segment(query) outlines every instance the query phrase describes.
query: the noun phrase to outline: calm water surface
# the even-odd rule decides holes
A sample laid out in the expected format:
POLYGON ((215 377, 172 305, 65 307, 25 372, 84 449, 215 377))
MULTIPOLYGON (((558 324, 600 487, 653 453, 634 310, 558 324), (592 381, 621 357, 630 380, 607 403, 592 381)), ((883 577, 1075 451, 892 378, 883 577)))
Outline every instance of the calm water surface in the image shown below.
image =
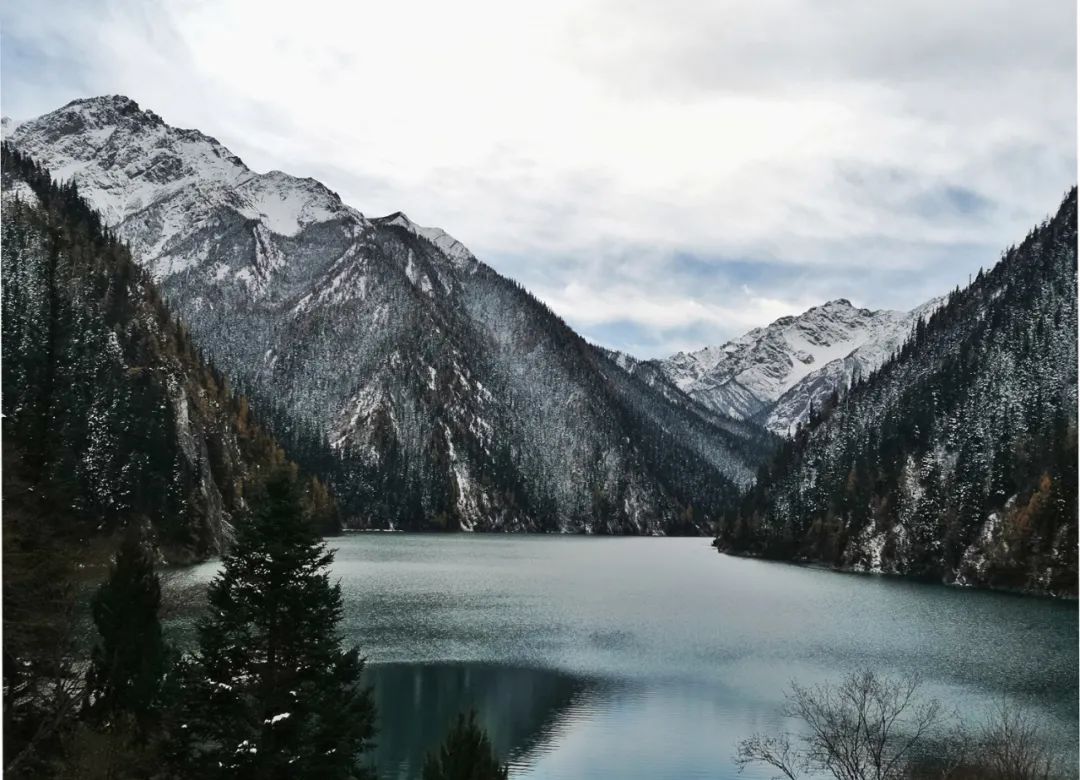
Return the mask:
MULTIPOLYGON (((359 534, 331 540, 346 604, 344 630, 369 658, 368 678, 375 688, 382 731, 375 759, 382 778, 417 778, 424 754, 436 745, 455 712, 474 706, 501 755, 509 759, 513 777, 552 780, 770 777, 767 771, 737 773, 730 759, 737 741, 755 731, 788 727, 778 713, 787 683, 831 680, 862 667, 890 674, 920 671, 929 692, 973 719, 1003 697, 1035 707, 1068 762, 1076 764, 1078 667, 1076 604, 920 584, 719 556, 705 539, 589 538, 579 537, 359 534)), ((211 564, 190 571, 191 579, 207 579, 216 567, 211 564)))

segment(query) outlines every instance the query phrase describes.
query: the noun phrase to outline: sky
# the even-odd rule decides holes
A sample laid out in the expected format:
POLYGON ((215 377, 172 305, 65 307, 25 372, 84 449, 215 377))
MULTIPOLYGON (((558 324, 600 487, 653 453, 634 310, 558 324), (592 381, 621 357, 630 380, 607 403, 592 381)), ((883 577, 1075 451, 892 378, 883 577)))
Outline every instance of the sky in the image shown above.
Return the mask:
POLYGON ((284 3, 242 0, 6 0, 0 7, 0 112, 16 119, 33 118, 81 96, 124 93, 179 127, 195 127, 217 138, 253 168, 316 177, 369 217, 403 210, 417 223, 442 227, 503 274, 518 280, 589 339, 644 358, 726 341, 777 318, 841 296, 865 307, 908 309, 967 280, 1052 211, 1077 177, 1076 5, 1072 0, 891 0, 885 4, 860 0, 549 0, 531 4, 492 0, 284 3))

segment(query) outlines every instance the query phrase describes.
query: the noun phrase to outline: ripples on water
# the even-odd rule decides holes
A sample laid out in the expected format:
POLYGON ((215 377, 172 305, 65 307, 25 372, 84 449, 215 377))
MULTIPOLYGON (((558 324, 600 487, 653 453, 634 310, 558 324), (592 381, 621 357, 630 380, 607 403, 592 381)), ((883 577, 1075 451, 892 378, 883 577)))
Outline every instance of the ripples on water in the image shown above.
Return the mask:
MULTIPOLYGON (((862 667, 893 675, 918 670, 927 678, 927 691, 973 719, 1002 696, 1035 706, 1066 759, 1075 764, 1077 728, 1077 604, 950 588, 718 556, 703 539, 617 539, 503 536, 363 534, 332 540, 338 551, 335 566, 346 599, 345 634, 369 656, 368 677, 376 690, 382 731, 375 757, 382 778, 413 778, 456 712, 475 706, 500 755, 508 757, 515 777, 564 779, 595 778, 735 778, 731 757, 737 741, 753 732, 785 727, 778 714, 787 683, 833 679, 862 667)), ((188 580, 206 580, 214 567, 189 569, 188 580)), ((769 777, 769 773, 746 771, 741 778, 769 777)))

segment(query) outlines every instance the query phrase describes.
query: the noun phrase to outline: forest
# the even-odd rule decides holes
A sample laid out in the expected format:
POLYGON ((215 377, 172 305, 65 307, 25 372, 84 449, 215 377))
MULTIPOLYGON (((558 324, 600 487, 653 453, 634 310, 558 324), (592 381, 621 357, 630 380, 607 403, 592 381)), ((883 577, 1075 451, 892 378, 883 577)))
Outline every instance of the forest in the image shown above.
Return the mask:
POLYGON ((781 559, 815 561, 846 569, 898 573, 936 581, 1075 596, 1077 585, 1077 401, 1076 188, 1071 189, 1058 210, 966 288, 954 290, 928 321, 919 323, 907 344, 881 369, 842 394, 835 394, 759 472, 755 485, 722 524, 715 544, 723 551, 781 559))
MULTIPOLYGON (((71 183, 57 184, 39 164, 3 145, 3 406, 4 482, 4 769, 12 778, 375 777, 369 755, 378 731, 378 713, 363 680, 364 659, 341 636, 342 595, 328 572, 334 558, 322 538, 342 530, 335 483, 354 478, 365 488, 348 499, 406 525, 451 527, 460 498, 454 481, 419 483, 421 473, 404 462, 373 475, 348 446, 335 452, 317 426, 297 421, 254 386, 234 387, 170 310, 157 286, 71 183), (221 555, 191 646, 176 646, 163 625, 162 564, 203 560, 221 555)), ((824 562, 841 568, 891 572, 956 583, 1076 595, 1076 193, 1073 189, 1058 212, 940 308, 879 371, 829 400, 764 467, 740 499, 701 455, 713 436, 691 410, 655 403, 659 390, 638 382, 558 321, 546 336, 579 355, 593 396, 604 398, 613 429, 637 432, 635 456, 673 490, 671 530, 695 531, 724 511, 717 546, 739 554, 824 562)), ((1053 777, 1033 724, 1005 711, 989 730, 945 742, 945 764, 913 754, 883 773, 871 757, 841 777, 1053 777)), ((423 765, 424 780, 489 780, 509 775, 472 713, 461 713, 423 765)), ((532 493, 511 461, 525 456, 509 449, 476 454, 483 489, 549 531, 558 528, 557 501, 532 493)), ((805 719, 851 716, 828 697, 862 685, 864 702, 886 709, 904 697, 904 684, 865 673, 830 689, 793 688, 793 713, 805 719)), ((740 764, 765 763, 784 772, 831 766, 811 741, 803 753, 785 736, 760 735, 738 746, 740 764)), ((631 485, 608 485, 600 472, 583 478, 594 490, 580 499, 581 523, 613 515, 631 485)), ((732 431, 734 445, 756 453, 777 443, 732 431)), ((852 749, 881 757, 900 732, 852 749)), ((384 457, 406 457, 389 436, 380 446, 384 457)), ((523 306, 541 306, 523 291, 503 291, 523 306)), ((434 379, 452 400, 460 389, 436 372, 434 379)), ((405 233, 396 238, 420 252, 419 240, 405 233)), ((452 457, 433 440, 431 458, 452 457)))
MULTIPOLYGON (((169 314, 155 286, 70 184, 59 185, 35 162, 4 145, 3 255, 5 512, 3 530, 4 773, 11 778, 361 778, 373 776, 365 756, 377 727, 371 692, 361 682, 364 661, 340 637, 341 593, 327 572, 333 558, 321 538, 339 529, 334 498, 318 479, 302 472, 254 418, 248 403, 198 351, 184 326, 169 314), (161 560, 197 560, 223 553, 222 570, 209 587, 195 647, 174 647, 162 626, 161 560)), ((507 775, 473 716, 462 715, 424 765, 425 780, 497 780, 507 775)))

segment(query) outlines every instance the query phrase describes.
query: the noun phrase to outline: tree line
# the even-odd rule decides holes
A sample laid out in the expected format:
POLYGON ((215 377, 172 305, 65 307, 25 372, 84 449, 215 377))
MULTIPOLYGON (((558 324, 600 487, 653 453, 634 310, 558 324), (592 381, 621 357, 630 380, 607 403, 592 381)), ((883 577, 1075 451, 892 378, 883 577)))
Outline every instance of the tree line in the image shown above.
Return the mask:
POLYGON ((733 552, 785 559, 815 560, 844 568, 895 572, 934 580, 1069 595, 1076 595, 1077 499, 1076 189, 1069 191, 1055 216, 1034 229, 1020 245, 1009 249, 995 267, 979 274, 967 288, 954 290, 928 321, 920 321, 900 351, 879 370, 811 412, 809 422, 760 469, 756 483, 721 525, 716 544, 733 552))
MULTIPOLYGON (((245 496, 271 468, 289 461, 284 450, 255 417, 248 403, 195 344, 186 326, 168 312, 156 285, 79 194, 74 184, 53 182, 47 170, 4 143, 1 153, 5 182, 25 187, 5 196, 0 238, 3 242, 3 426, 5 493, 10 517, 64 513, 67 531, 88 541, 110 534, 125 518, 144 518, 156 529, 160 546, 175 560, 197 560, 219 551, 227 536, 229 518, 244 508, 245 496)), ((325 532, 335 533, 340 523, 334 499, 319 479, 297 472, 304 485, 309 518, 325 532)))
MULTIPOLYGON (((195 649, 183 654, 166 640, 160 620, 161 582, 155 568, 155 552, 145 527, 127 527, 106 581, 95 590, 90 607, 98 635, 86 663, 71 633, 43 632, 39 651, 54 646, 50 653, 9 656, 5 634, 5 773, 12 778, 140 778, 362 779, 376 776, 368 758, 377 732, 377 717, 370 690, 362 685, 364 663, 356 647, 345 647, 339 629, 343 606, 340 586, 331 582, 328 569, 334 557, 305 515, 302 494, 290 469, 280 466, 262 485, 250 511, 237 521, 235 541, 208 589, 206 609, 197 623, 195 649)), ((508 771, 495 757, 490 742, 471 713, 453 723, 442 746, 428 756, 422 772, 425 780, 505 780, 508 771)), ((53 614, 54 627, 64 621, 53 614)))
MULTIPOLYGON (((248 401, 196 347, 185 326, 169 313, 155 285, 70 183, 56 183, 40 165, 5 144, 0 149, 5 191, 2 226, 4 340, 3 706, 4 772, 14 778, 184 778, 188 777, 357 778, 372 776, 367 756, 377 729, 371 693, 361 683, 363 661, 355 648, 344 648, 340 634, 341 594, 326 574, 333 557, 320 540, 340 527, 336 502, 321 481, 302 472, 255 417, 248 401), (195 650, 185 653, 168 643, 160 621, 162 591, 156 561, 201 559, 226 550, 222 570, 210 587, 195 650), (79 606, 105 560, 109 578, 95 590, 89 606, 97 641, 86 647, 79 606)), ((426 780, 493 780, 507 775, 473 716, 461 717, 423 767, 426 780)))

